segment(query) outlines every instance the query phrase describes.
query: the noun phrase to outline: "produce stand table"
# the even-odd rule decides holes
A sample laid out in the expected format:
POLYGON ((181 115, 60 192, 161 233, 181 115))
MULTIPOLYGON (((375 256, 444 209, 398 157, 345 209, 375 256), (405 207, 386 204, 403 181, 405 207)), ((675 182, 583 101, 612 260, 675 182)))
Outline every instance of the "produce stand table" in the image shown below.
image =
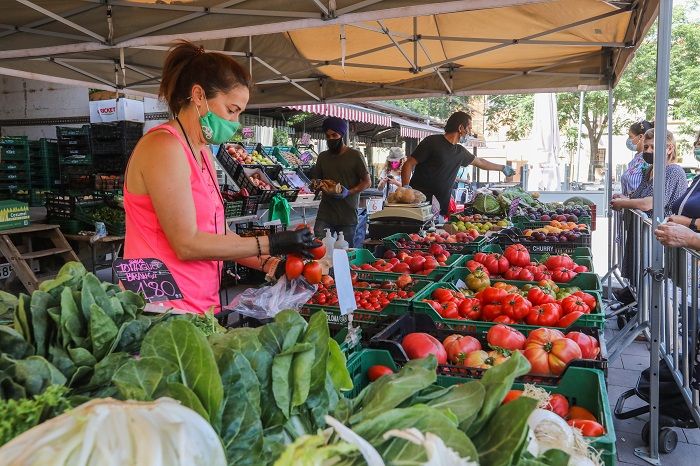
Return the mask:
POLYGON ((87 244, 91 252, 91 269, 93 274, 96 273, 97 266, 100 265, 109 266, 111 270, 113 284, 116 280, 116 276, 114 271, 111 266, 113 261, 115 260, 120 253, 124 242, 125 236, 116 236, 110 235, 100 238, 95 241, 91 241, 92 236, 88 235, 72 234, 64 234, 65 238, 70 241, 87 244), (111 261, 98 264, 97 261, 97 248, 101 246, 105 246, 109 248, 111 252, 111 261))

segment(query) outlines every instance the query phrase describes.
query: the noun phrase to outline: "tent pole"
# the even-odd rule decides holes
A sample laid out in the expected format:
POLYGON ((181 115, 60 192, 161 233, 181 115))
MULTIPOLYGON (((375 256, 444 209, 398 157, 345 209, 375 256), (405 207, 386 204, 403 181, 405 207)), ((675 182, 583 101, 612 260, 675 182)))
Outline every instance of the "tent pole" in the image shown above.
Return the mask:
MULTIPOLYGON (((666 140, 668 116, 671 35, 673 6, 673 0, 660 0, 659 6, 657 48, 657 73, 655 115, 653 181, 653 211, 652 220, 654 231, 665 216, 665 188, 666 140)), ((652 464, 660 465, 658 439, 659 429, 659 375, 661 351, 661 321, 664 317, 663 278, 664 274, 663 257, 664 252, 663 247, 656 238, 652 235, 650 272, 651 278, 650 337, 651 344, 650 355, 650 431, 648 448, 635 448, 635 455, 652 464)))
POLYGON ((580 181, 581 151, 582 144, 581 144, 583 117, 584 93, 582 90, 580 93, 579 113, 578 124, 577 147, 577 162, 576 177, 576 181, 580 181))
MULTIPOLYGON (((610 206, 613 192, 612 185, 612 179, 613 157, 612 151, 613 121, 613 87, 611 80, 608 90, 608 112, 607 119, 608 125, 607 158, 606 183, 606 207, 608 236, 608 270, 613 270, 613 243, 615 240, 614 235, 613 212, 610 206)), ((612 274, 608 274, 607 287, 608 298, 610 298, 612 292, 611 288, 612 284, 612 274)), ((581 101, 583 104, 583 92, 581 101)), ((593 159, 589 162, 593 165, 593 159)))

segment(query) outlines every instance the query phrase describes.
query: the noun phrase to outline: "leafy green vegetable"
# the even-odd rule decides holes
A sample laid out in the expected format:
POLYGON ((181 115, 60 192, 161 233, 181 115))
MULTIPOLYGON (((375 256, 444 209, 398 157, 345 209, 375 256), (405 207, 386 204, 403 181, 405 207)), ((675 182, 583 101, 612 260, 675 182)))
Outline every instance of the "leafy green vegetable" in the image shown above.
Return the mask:
POLYGON ((337 464, 337 460, 350 453, 356 450, 354 446, 342 441, 334 443, 327 443, 327 438, 322 434, 315 435, 305 435, 300 437, 285 449, 283 453, 274 464, 274 466, 286 466, 290 465, 301 466, 316 466, 328 464, 337 464))
POLYGON ((481 193, 477 193, 473 202, 473 208, 478 212, 484 214, 498 214, 501 210, 501 206, 497 198, 491 194, 481 193))
POLYGON ((121 395, 125 399, 130 399, 142 401, 150 401, 154 399, 157 392, 166 382, 166 377, 177 370, 176 366, 163 358, 157 357, 144 357, 138 360, 131 359, 120 367, 114 374, 112 380, 118 389, 121 395))
POLYGON ((22 433, 43 422, 64 412, 72 407, 72 402, 67 396, 68 388, 58 385, 51 385, 40 394, 36 395, 32 398, 27 398, 16 400, 0 400, 0 447, 22 433))

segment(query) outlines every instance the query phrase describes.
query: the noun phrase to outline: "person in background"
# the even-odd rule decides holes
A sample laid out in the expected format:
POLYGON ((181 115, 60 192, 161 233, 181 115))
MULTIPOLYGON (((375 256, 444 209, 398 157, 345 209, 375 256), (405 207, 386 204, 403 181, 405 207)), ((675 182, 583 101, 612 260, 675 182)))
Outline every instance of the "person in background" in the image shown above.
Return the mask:
POLYGON ((385 198, 399 187, 401 187, 401 166, 405 159, 404 151, 398 147, 391 147, 389 153, 385 166, 380 174, 377 189, 384 191, 385 198))
POLYGON ((472 165, 484 170, 501 171, 506 176, 511 176, 515 174, 515 170, 507 165, 500 165, 476 157, 459 143, 462 138, 472 134, 472 123, 470 114, 460 111, 452 114, 447 120, 444 134, 431 135, 423 139, 415 150, 403 165, 401 173, 403 186, 412 188, 422 192, 430 202, 434 195, 440 205, 440 214, 448 215, 452 190, 454 185, 459 168, 472 165))
MULTIPOLYGON (((619 197, 611 201, 611 206, 614 210, 629 209, 639 209, 650 215, 653 208, 653 170, 654 148, 654 130, 653 128, 644 133, 643 158, 648 167, 644 169, 644 174, 641 182, 637 189, 627 197, 619 197)), ((673 205, 688 189, 687 179, 684 170, 676 163, 677 157, 677 149, 674 134, 668 131, 666 137, 666 146, 665 189, 664 199, 665 203, 665 217, 671 214, 673 205)))
POLYGON ((209 144, 220 144, 230 140, 240 127, 238 119, 248 102, 251 83, 249 74, 231 57, 218 53, 211 53, 189 42, 182 41, 169 51, 165 61, 159 94, 168 104, 174 119, 153 128, 140 139, 129 160, 124 181, 124 207, 126 215, 125 259, 159 259, 167 266, 183 295, 182 299, 168 301, 160 304, 190 312, 204 313, 212 309, 216 312, 221 310, 219 297, 222 261, 227 260, 264 271, 273 277, 282 261, 271 256, 288 253, 307 254, 315 245, 311 231, 306 229, 276 233, 268 237, 242 238, 228 229, 209 144))
POLYGON ((314 234, 320 238, 325 237, 325 229, 330 229, 332 233, 343 232, 344 237, 352 247, 358 220, 359 193, 371 186, 370 176, 363 156, 360 152, 347 146, 345 142, 348 131, 348 121, 334 117, 329 117, 324 120, 322 128, 326 136, 328 150, 321 152, 318 157, 317 163, 311 171, 311 178, 318 180, 331 180, 341 185, 341 190, 337 193, 323 192, 314 228, 314 234))
POLYGON ((625 144, 629 150, 633 151, 635 155, 628 165, 627 169, 622 174, 620 179, 622 196, 629 197, 638 187, 642 180, 645 163, 643 157, 644 134, 655 125, 645 120, 631 124, 628 133, 628 138, 625 144))
MULTIPOLYGON (((667 222, 659 226, 655 232, 657 238, 663 245, 673 247, 686 247, 694 249, 700 249, 700 235, 698 235, 700 212, 700 174, 694 178, 686 192, 673 203, 671 207, 673 213, 667 218, 667 222)), ((693 151, 695 159, 700 162, 700 134, 699 132, 693 146, 693 151)))

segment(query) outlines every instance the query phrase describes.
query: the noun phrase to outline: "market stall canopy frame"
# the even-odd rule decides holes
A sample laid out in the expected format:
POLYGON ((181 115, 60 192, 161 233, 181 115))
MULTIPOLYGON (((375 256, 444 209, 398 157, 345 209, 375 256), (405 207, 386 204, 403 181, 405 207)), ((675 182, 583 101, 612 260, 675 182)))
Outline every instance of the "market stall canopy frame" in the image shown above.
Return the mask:
POLYGON ((603 89, 615 84, 656 16, 659 0, 483 0, 461 1, 401 0, 200 0, 181 1, 129 0, 13 0, 0 3, 0 74, 107 90, 119 89, 135 95, 157 95, 162 64, 171 44, 178 39, 188 39, 210 50, 229 54, 247 65, 256 84, 250 107, 361 101, 430 96, 603 89))

